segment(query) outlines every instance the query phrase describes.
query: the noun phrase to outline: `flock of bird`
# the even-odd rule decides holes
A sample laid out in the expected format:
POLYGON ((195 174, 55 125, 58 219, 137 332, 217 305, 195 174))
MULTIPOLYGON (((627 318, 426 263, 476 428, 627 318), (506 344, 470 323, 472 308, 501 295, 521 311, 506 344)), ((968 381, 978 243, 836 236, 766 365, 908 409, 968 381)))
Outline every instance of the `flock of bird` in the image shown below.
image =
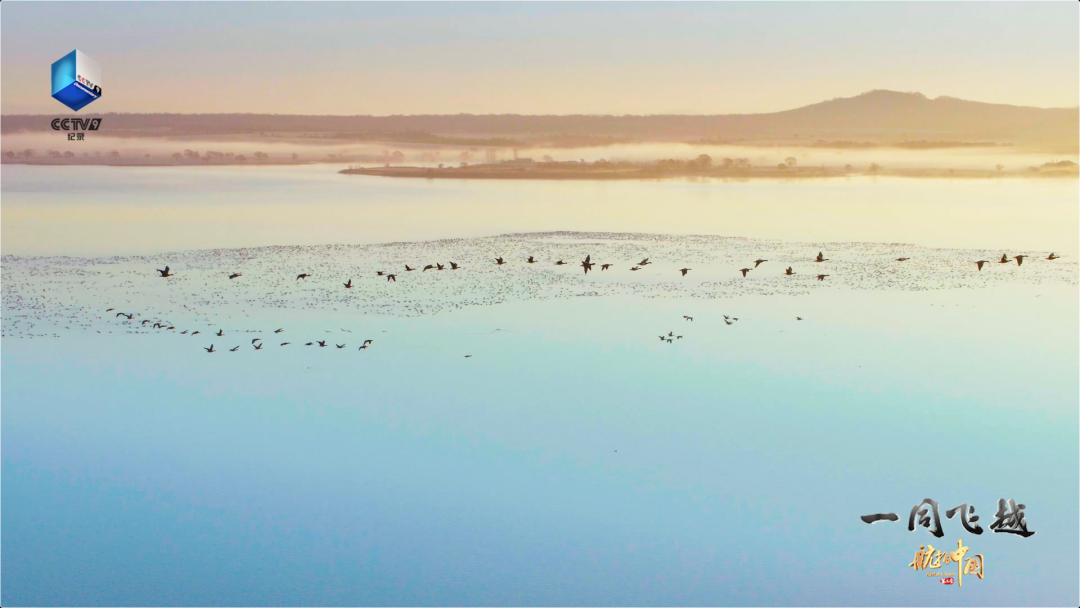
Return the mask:
MULTIPOLYGON (((746 296, 800 296, 815 293, 814 284, 852 291, 965 289, 1014 284, 1077 284, 1075 260, 1031 262, 1060 259, 1059 254, 948 249, 884 243, 827 243, 827 247, 730 237, 556 232, 368 245, 292 246, 194 250, 163 255, 98 258, 3 256, 3 335, 10 337, 57 337, 65 330, 144 334, 168 331, 153 324, 167 318, 176 329, 167 333, 205 338, 223 328, 226 336, 213 339, 215 352, 225 352, 257 336, 269 341, 262 350, 281 346, 264 332, 280 325, 289 328, 291 346, 308 343, 300 337, 328 338, 326 349, 343 343, 355 350, 359 345, 347 334, 337 334, 335 323, 366 334, 393 318, 405 318, 508 303, 585 297, 680 298, 721 301, 746 296), (324 314, 330 324, 321 328, 309 325, 310 313, 324 314), (109 306, 126 316, 100 315, 109 306), (222 344, 237 333, 247 334, 243 340, 222 344), (987 272, 1007 267, 1015 261, 1008 272, 987 272), (160 280, 146 280, 148 270, 160 280)), ((707 317, 721 319, 713 307, 707 317)))
MULTIPOLYGON (((451 261, 447 264, 439 263, 427 264, 421 268, 404 264, 405 273, 419 270, 420 272, 449 270, 456 271, 463 268, 458 263, 451 261)), ((616 266, 611 263, 598 264, 592 261, 590 253, 579 264, 586 276, 595 266, 600 265, 601 271, 606 271, 616 266)), ((759 258, 753 261, 753 266, 738 269, 744 278, 770 260, 759 258)), ((144 319, 141 324, 153 323, 152 328, 170 331, 177 329, 172 323, 144 319)), ((1015 261, 1018 266, 1022 265, 1024 259, 1030 257, 1022 254, 1011 257, 1003 253, 999 261, 1000 265, 1015 261)), ((374 273, 380 277, 386 277, 388 282, 397 282, 397 274, 383 270, 379 270, 374 273)), ((159 278, 168 278, 177 276, 167 264, 164 269, 157 269, 159 278)), ((629 268, 630 271, 637 271, 653 263, 646 257, 629 268)), ((673 332, 658 337, 669 344, 684 337, 673 332)), ((262 350, 265 344, 261 338, 253 338, 250 343, 254 350, 262 350)), ((327 340, 314 340, 303 343, 307 346, 329 347, 327 340)), ((811 262, 820 263, 831 261, 821 251, 811 262)), ((498 266, 508 265, 507 260, 500 256, 494 258, 494 264, 498 266)), ((296 281, 305 280, 313 275, 308 272, 302 272, 296 275, 296 281)), ((523 262, 527 264, 536 264, 541 262, 530 254, 523 262)), ((133 313, 116 312, 116 317, 124 317, 129 321, 133 319, 133 313)), ((739 320, 724 314, 724 322, 730 326, 739 320)), ((351 289, 355 286, 351 277, 342 284, 344 289, 351 289)), ((783 276, 792 276, 797 273, 789 265, 783 272, 783 276)), ((374 341, 369 339, 364 341, 358 350, 366 350, 374 341)), ((244 276, 239 272, 233 272, 227 275, 230 281, 244 276)), ((693 269, 685 267, 678 269, 680 276, 685 276, 693 269)), ((979 272, 987 262, 987 260, 974 261, 979 272)), ((203 347, 207 353, 219 352, 212 343, 209 347, 203 347)), ((831 274, 821 273, 816 275, 817 281, 823 281, 831 274)), ((555 266, 568 265, 564 258, 554 261, 555 266)), ((1046 260, 1055 260, 1061 258, 1054 253, 1050 253, 1046 260)), ((895 262, 907 262, 910 257, 895 258, 895 262)), ((333 343, 337 349, 344 349, 348 345, 333 343)), ((228 349, 229 353, 239 351, 240 345, 228 349)), ((279 347, 290 346, 291 341, 280 342, 279 347)), ((225 332, 219 329, 214 336, 223 337, 225 332)), ((200 331, 190 331, 191 336, 200 335, 200 331)), ((279 328, 273 333, 280 334, 285 329, 279 328)), ((692 317, 684 316, 685 321, 693 321, 692 317)), ((188 334, 189 330, 183 330, 180 335, 188 334)), ((115 309, 111 308, 105 312, 111 312, 115 309)), ((802 316, 795 319, 802 320, 802 316)))

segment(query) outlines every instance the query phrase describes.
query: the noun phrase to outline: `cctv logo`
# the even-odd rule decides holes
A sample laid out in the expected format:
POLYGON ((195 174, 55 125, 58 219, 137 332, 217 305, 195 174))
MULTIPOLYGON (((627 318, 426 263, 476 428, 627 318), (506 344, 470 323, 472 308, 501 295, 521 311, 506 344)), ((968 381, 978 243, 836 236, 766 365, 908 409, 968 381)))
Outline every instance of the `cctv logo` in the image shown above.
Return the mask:
POLYGON ((77 49, 52 64, 52 96, 75 112, 79 110, 100 97, 102 93, 101 84, 101 69, 98 63, 77 49))

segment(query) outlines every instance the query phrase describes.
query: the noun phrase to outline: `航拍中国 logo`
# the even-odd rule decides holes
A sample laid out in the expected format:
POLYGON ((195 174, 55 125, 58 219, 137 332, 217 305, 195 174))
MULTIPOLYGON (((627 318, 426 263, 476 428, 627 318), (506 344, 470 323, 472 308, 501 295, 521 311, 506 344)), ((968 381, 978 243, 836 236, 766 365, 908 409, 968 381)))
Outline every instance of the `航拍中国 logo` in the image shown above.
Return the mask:
POLYGON ((76 49, 52 64, 51 68, 52 80, 52 97, 76 112, 102 96, 101 82, 101 69, 98 63, 80 51, 76 49))

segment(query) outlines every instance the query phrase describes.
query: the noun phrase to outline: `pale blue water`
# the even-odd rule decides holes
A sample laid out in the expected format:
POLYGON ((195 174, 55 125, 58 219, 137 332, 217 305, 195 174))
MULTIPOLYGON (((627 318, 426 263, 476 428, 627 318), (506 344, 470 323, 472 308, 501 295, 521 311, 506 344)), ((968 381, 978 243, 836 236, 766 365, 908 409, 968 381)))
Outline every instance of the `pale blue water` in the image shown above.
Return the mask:
MULTIPOLYGON (((630 273, 566 280, 543 267, 532 280, 545 288, 498 304, 450 308, 435 314, 374 314, 355 304, 297 299, 220 304, 210 295, 244 289, 196 265, 204 256, 177 256, 178 282, 142 284, 140 273, 159 259, 88 263, 5 257, 2 359, 2 600, 4 605, 611 605, 1076 605, 1078 582, 1080 317, 1073 257, 1063 273, 1049 262, 986 268, 977 285, 955 277, 947 262, 969 254, 916 250, 936 261, 915 265, 896 287, 875 276, 874 266, 834 265, 837 283, 808 282, 803 295, 727 284, 728 261, 699 256, 697 284, 666 287, 680 244, 645 243, 660 254, 648 277, 630 273), (942 514, 943 539, 906 529, 907 511, 928 496, 947 509, 967 501, 988 528, 1000 497, 1026 503, 1030 539, 989 532, 974 537, 942 514), (987 559, 987 578, 965 577, 963 588, 942 585, 906 567, 921 544, 953 549, 958 538, 987 559), (98 303, 107 300, 149 317, 170 306, 169 318, 204 335, 130 333, 98 303), (890 510, 902 521, 865 525, 858 516, 890 510), (300 342, 324 335, 348 349, 304 347, 300 342), (247 343, 255 334, 275 343, 256 353, 247 343), (655 337, 668 330, 686 337, 668 345, 655 337), (603 287, 613 279, 651 288, 603 287), (376 339, 369 351, 355 350, 362 338, 376 339), (32 331, 13 321, 35 319, 32 331), (225 339, 206 335, 221 325, 225 339)), ((504 284, 476 256, 459 275, 399 275, 407 298, 462 301, 459 284, 482 293, 504 284)), ((473 250, 449 241, 416 247, 420 261, 473 250)), ((392 288, 358 268, 359 302, 392 288)), ((340 270, 323 283, 285 287, 301 294, 329 290, 340 270)), ((246 272, 259 295, 275 284, 246 272)), ((615 257, 617 247, 587 245, 615 257)))

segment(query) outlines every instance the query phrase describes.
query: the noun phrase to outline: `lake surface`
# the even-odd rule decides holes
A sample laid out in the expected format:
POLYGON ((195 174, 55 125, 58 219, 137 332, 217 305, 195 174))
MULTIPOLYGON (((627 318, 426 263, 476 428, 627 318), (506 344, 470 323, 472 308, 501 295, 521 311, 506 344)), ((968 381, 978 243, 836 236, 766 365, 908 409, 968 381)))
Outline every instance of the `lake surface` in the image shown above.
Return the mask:
POLYGON ((450 183, 348 178, 316 166, 215 170, 4 167, 3 185, 2 600, 5 605, 1076 605, 1080 495, 1080 301, 1078 291, 1076 182, 1046 181, 844 180, 780 182, 450 183), (954 550, 957 539, 986 559, 986 577, 947 587, 908 566, 921 544, 954 550), (999 498, 1025 503, 1029 538, 990 532, 999 498), (926 497, 940 501, 943 538, 907 528, 908 511, 926 497), (943 512, 964 502, 974 506, 984 533, 974 536, 943 512), (859 515, 894 511, 901 520, 866 525, 859 515), (1002 250, 1032 255, 1021 265, 995 263, 1002 250), (586 256, 613 267, 584 274, 578 263, 586 256), (420 269, 454 260, 461 270, 420 269), (168 263, 176 277, 155 278, 168 263))
POLYGON ((812 180, 671 180, 648 182, 562 182, 434 181, 339 175, 337 165, 311 165, 292 167, 37 167, 6 164, 3 169, 2 250, 3 254, 90 255, 140 254, 206 248, 409 241, 557 230, 717 235, 822 242, 894 242, 945 247, 998 248, 1079 254, 1080 182, 1074 179, 959 180, 855 177, 812 180))

